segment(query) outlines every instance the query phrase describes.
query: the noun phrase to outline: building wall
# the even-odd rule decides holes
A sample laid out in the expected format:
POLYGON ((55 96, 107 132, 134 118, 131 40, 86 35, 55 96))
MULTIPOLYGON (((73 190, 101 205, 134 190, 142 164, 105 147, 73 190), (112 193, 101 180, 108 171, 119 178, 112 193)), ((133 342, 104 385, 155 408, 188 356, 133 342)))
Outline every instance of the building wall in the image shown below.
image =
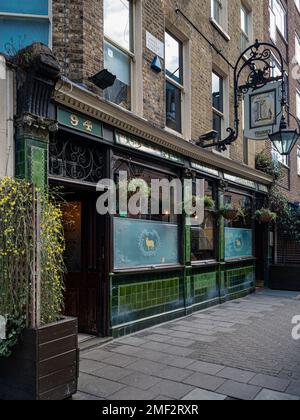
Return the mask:
POLYGON ((14 176, 14 131, 13 127, 14 105, 14 82, 13 73, 7 67, 5 58, 0 53, 0 99, 1 97, 0 106, 0 178, 7 176, 14 176))
MULTIPOLYGON (((297 8, 294 0, 283 0, 282 3, 287 11, 287 36, 285 40, 277 29, 277 34, 276 45, 280 50, 283 56, 284 60, 285 69, 289 76, 288 96, 288 100, 290 107, 290 112, 295 116, 297 115, 296 100, 296 93, 300 88, 300 76, 299 67, 297 68, 294 60, 295 54, 295 33, 299 35, 300 21, 300 14, 297 8)), ((283 178, 279 181, 279 185, 284 193, 291 202, 300 202, 300 176, 298 175, 297 160, 297 147, 295 147, 290 155, 289 164, 289 168, 282 166, 283 178)), ((264 2, 265 39, 270 42, 272 42, 270 36, 270 16, 268 2, 264 2)), ((264 146, 266 151, 270 154, 272 149, 270 142, 266 142, 264 146)), ((289 123, 291 127, 298 128, 295 120, 291 118, 289 123)))
MULTIPOLYGON (((137 69, 137 76, 133 92, 135 104, 134 112, 146 119, 151 124, 165 130, 165 72, 155 73, 150 67, 154 54, 146 48, 146 30, 163 42, 165 27, 184 42, 186 53, 186 122, 182 140, 197 140, 200 135, 212 129, 211 88, 211 74, 213 69, 227 79, 227 92, 230 100, 225 110, 226 126, 233 126, 233 67, 241 52, 240 43, 240 0, 227 1, 228 21, 225 35, 210 22, 211 8, 211 0, 203 0, 199 8, 199 0, 176 0, 136 0, 137 49, 136 54, 137 62, 135 66, 141 65, 141 69, 137 69), (180 13, 176 13, 177 8, 190 20, 192 25, 180 13), (227 60, 223 59, 217 51, 221 51, 227 60), (140 37, 143 43, 138 46, 140 37), (199 32, 205 35, 206 40, 199 32)), ((72 80, 82 82, 102 96, 102 91, 98 90, 88 82, 88 78, 103 68, 103 0, 71 1, 53 0, 53 50, 61 64, 64 74, 72 80)), ((244 142, 242 135, 225 155, 237 161, 247 163, 254 168, 255 154, 262 146, 248 141, 248 151, 245 157, 244 142)), ((243 4, 252 11, 252 40, 263 39, 263 1, 244 0, 243 4)))

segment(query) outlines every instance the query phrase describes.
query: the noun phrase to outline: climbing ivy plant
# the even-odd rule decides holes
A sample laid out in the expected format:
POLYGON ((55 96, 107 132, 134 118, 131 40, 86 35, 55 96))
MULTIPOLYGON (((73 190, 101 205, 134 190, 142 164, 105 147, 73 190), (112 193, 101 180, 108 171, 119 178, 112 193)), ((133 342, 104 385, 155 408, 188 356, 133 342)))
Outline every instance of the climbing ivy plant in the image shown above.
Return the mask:
POLYGON ((48 192, 36 193, 28 182, 21 180, 17 180, 6 177, 0 181, 0 316, 6 320, 6 334, 5 339, 0 340, 0 357, 7 357, 11 355, 13 348, 17 343, 24 328, 30 325, 30 320, 32 308, 32 296, 33 274, 36 267, 36 257, 37 247, 35 225, 34 220, 39 220, 40 254, 40 265, 41 281, 40 285, 41 293, 41 312, 40 316, 42 325, 53 322, 60 318, 63 302, 63 277, 64 271, 63 254, 65 250, 62 220, 62 211, 54 196, 48 192), (38 200, 40 205, 36 206, 38 200))

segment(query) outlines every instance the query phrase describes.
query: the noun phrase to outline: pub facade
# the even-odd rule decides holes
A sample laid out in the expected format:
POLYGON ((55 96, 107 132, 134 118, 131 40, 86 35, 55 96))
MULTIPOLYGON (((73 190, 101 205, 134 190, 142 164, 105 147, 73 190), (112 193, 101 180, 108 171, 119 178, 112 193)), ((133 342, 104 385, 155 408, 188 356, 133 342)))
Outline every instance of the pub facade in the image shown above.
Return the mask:
MULTIPOLYGON (((18 86, 18 105, 16 121, 16 175, 30 179, 41 188, 48 185, 59 188, 63 201, 66 248, 65 257, 66 269, 65 314, 78 317, 80 333, 102 336, 122 336, 254 292, 257 280, 265 281, 272 253, 272 232, 269 225, 258 225, 254 216, 256 208, 262 208, 273 179, 243 161, 239 144, 233 145, 229 154, 205 150, 191 140, 213 124, 215 130, 222 130, 231 121, 230 100, 226 106, 225 92, 230 88, 230 76, 225 84, 224 57, 212 53, 209 46, 203 44, 212 55, 214 66, 206 70, 206 63, 200 62, 208 79, 209 102, 205 88, 199 80, 196 72, 187 65, 182 71, 159 71, 159 63, 163 66, 164 60, 159 58, 161 44, 150 42, 143 49, 144 53, 135 57, 132 82, 136 88, 141 82, 137 75, 140 58, 144 97, 139 90, 132 90, 129 96, 129 82, 124 73, 124 45, 120 46, 112 33, 106 33, 104 39, 103 62, 83 56, 82 79, 71 75, 71 62, 67 76, 63 74, 58 34, 54 38, 53 51, 40 44, 35 44, 22 52, 30 60, 18 61, 23 70, 17 74, 18 86), (117 182, 120 170, 128 173, 128 179, 138 178, 150 184, 152 179, 205 180, 205 197, 215 204, 206 207, 204 221, 199 225, 195 219, 191 225, 185 216, 162 211, 160 215, 135 216, 119 211, 114 215, 99 216, 95 206, 101 193, 96 188, 101 179, 111 179, 117 182), (114 85, 100 91, 92 86, 91 80, 85 74, 93 75, 90 62, 99 70, 99 65, 117 75, 114 85), (243 216, 232 220, 224 218, 221 210, 231 205, 242 209, 243 216), (153 101, 149 92, 158 94, 153 101), (178 103, 179 90, 182 96, 178 103)), ((179 43, 178 32, 169 22, 167 33, 163 20, 154 35, 169 44, 176 58, 176 51, 188 64, 194 62, 187 56, 186 39, 179 43)), ((133 2, 137 14, 143 15, 142 40, 150 39, 145 26, 147 18, 153 20, 148 8, 140 9, 142 1, 133 2)), ((202 45, 198 37, 185 22, 181 27, 191 38, 194 46, 202 45)), ((167 10, 160 6, 159 14, 169 18, 179 15, 173 7, 167 10)), ((154 1, 151 10, 156 13, 155 7, 162 2, 154 1)), ((105 10, 104 18, 111 19, 109 9, 105 10)), ((209 33, 217 29, 210 22, 209 33)), ((248 156, 253 160, 254 150, 248 156)), ((154 33, 156 28, 147 26, 154 33)))

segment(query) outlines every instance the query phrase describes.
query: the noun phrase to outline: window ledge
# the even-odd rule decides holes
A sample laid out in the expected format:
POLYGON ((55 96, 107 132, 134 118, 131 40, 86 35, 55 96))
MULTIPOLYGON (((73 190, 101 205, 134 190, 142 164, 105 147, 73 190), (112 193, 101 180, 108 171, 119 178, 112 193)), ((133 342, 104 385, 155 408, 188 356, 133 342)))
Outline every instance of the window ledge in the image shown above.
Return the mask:
POLYGON ((179 264, 180 265, 170 265, 172 266, 164 265, 148 267, 145 267, 129 269, 117 269, 113 271, 110 275, 119 275, 138 274, 142 274, 158 272, 171 271, 175 271, 182 270, 185 268, 184 266, 179 264))
POLYGON ((164 130, 173 135, 174 135, 179 138, 183 140, 186 140, 183 134, 166 126, 165 125, 164 130))
POLYGON ((191 266, 196 268, 203 267, 208 267, 215 266, 219 265, 219 262, 215 260, 209 260, 207 261, 199 261, 192 262, 191 266))
POLYGON ((218 31, 227 42, 229 42, 231 39, 229 35, 218 23, 215 19, 211 17, 210 20, 211 23, 218 31))

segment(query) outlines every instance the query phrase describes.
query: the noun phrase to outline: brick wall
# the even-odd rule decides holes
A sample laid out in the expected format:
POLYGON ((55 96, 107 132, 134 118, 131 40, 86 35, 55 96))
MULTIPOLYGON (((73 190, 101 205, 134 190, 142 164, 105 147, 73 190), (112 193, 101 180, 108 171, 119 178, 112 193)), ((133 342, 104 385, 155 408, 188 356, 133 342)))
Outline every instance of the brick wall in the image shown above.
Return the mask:
MULTIPOLYGON (((189 46, 190 54, 191 86, 191 139, 197 139, 203 133, 212 129, 211 73, 213 68, 228 80, 230 102, 226 114, 229 125, 233 126, 233 71, 229 63, 234 65, 240 54, 240 0, 228 0, 228 26, 227 30, 230 40, 226 39, 210 22, 211 0, 203 0, 137 0, 142 2, 142 25, 143 47, 142 55, 143 59, 142 73, 143 79, 143 116, 151 124, 164 128, 165 124, 165 91, 164 87, 165 79, 164 73, 155 73, 150 67, 154 54, 146 48, 146 31, 150 32, 163 42, 165 28, 177 35, 189 46), (181 10, 215 47, 214 49, 181 15, 175 12, 177 7, 181 10), (215 49, 222 52, 228 62, 222 58, 215 49)), ((88 84, 87 78, 103 68, 103 0, 53 0, 53 49, 62 67, 64 74, 71 79, 88 84)), ((263 39, 263 1, 245 0, 245 5, 252 8, 253 14, 253 38, 263 39)), ((244 149, 242 135, 237 142, 231 146, 228 154, 231 158, 240 162, 244 162, 244 149)), ((251 141, 248 145, 249 154, 246 160, 254 167, 255 153, 262 147, 251 141)))

